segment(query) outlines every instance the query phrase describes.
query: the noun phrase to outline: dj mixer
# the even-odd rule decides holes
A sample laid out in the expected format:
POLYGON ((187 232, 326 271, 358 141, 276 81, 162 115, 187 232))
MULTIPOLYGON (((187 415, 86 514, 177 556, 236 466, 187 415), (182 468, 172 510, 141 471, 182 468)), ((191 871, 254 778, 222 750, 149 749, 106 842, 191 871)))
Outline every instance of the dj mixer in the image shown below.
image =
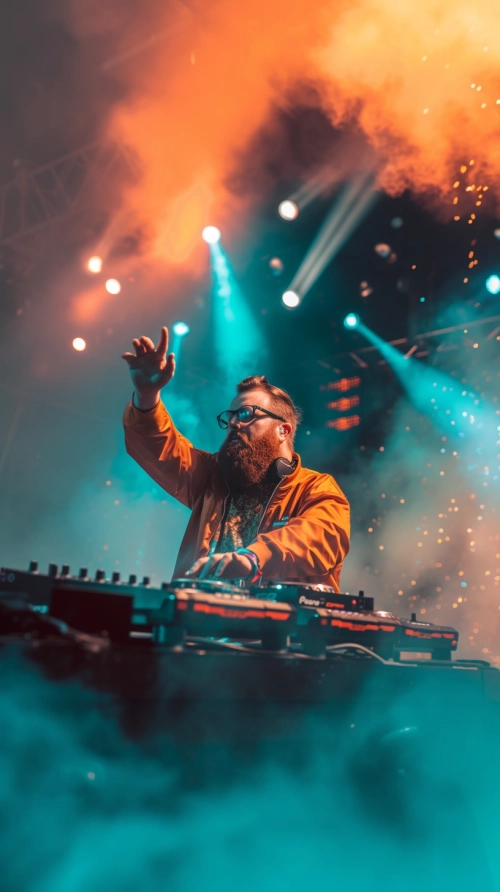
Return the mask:
POLYGON ((383 660, 397 662, 412 661, 449 662, 458 645, 458 631, 451 627, 417 621, 414 613, 409 620, 389 612, 375 610, 373 599, 360 592, 356 595, 336 592, 330 587, 269 579, 259 586, 242 587, 236 583, 214 580, 176 579, 154 590, 147 576, 139 583, 133 574, 123 583, 116 571, 109 580, 100 568, 91 579, 86 568, 81 568, 77 575, 71 575, 69 566, 50 564, 47 574, 39 573, 37 562, 31 562, 28 572, 5 568, 0 569, 0 605, 7 606, 13 594, 22 599, 25 609, 64 623, 72 629, 122 644, 139 640, 145 645, 179 651, 191 640, 239 644, 247 649, 278 653, 287 652, 319 657, 332 651, 352 647, 369 652, 383 660))

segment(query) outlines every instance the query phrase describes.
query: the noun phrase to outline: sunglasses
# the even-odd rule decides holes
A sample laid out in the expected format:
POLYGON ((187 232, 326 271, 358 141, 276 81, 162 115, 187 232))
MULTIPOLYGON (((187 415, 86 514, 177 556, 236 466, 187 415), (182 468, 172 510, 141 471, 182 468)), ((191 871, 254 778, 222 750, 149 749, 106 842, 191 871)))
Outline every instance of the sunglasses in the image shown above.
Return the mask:
POLYGON ((245 424, 250 422, 256 417, 263 417, 255 414, 257 409, 258 410, 267 416, 284 422, 285 419, 261 407, 254 405, 244 405, 235 410, 226 410, 217 416, 217 421, 220 428, 227 429, 234 416, 236 416, 238 422, 245 424))

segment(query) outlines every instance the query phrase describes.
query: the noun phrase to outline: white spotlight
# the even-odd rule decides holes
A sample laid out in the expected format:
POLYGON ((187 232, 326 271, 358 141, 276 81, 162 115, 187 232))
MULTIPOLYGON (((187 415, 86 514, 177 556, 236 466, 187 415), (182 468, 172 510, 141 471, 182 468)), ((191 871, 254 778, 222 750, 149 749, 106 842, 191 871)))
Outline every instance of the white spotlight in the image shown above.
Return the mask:
POLYGON ((119 281, 115 279, 111 278, 106 281, 105 286, 106 290, 111 294, 116 295, 121 291, 121 285, 119 281))
POLYGON ((217 227, 213 226, 206 226, 202 232, 202 236, 205 241, 209 244, 215 244, 220 240, 221 236, 221 232, 217 227))
POLYGON ((101 272, 103 264, 102 258, 98 256, 93 256, 88 259, 87 265, 87 269, 93 273, 97 273, 101 272))
POLYGON ((295 219, 298 215, 299 211, 298 207, 294 201, 290 200, 284 200, 279 204, 278 211, 281 217, 286 220, 290 221, 295 219))
POLYGON ((300 298, 298 294, 294 291, 288 290, 282 296, 282 301, 284 305, 288 308, 296 308, 300 303, 300 298))
POLYGON ((73 340, 72 345, 75 350, 80 352, 86 349, 86 343, 84 339, 78 337, 73 340))

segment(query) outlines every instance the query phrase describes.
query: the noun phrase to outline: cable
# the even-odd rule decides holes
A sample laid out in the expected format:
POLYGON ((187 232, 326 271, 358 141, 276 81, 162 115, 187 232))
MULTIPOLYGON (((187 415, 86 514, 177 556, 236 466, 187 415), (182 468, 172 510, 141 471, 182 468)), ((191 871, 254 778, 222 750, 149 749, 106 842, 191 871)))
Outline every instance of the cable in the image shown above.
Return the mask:
POLYGON ((340 644, 328 646, 326 648, 327 653, 338 652, 349 648, 361 652, 370 657, 377 660, 383 664, 388 666, 389 662, 368 648, 360 644, 347 642, 340 644))

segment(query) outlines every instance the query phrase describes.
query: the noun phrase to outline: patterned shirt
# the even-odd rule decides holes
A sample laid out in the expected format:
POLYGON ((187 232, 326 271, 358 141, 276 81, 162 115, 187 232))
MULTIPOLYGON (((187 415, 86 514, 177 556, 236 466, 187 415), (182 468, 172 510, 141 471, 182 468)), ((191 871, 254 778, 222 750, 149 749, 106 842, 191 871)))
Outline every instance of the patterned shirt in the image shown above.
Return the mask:
POLYGON ((217 553, 231 552, 243 547, 248 547, 256 539, 259 526, 268 502, 275 488, 275 484, 259 484, 244 493, 240 492, 231 493, 229 507, 218 544, 216 549, 217 553))

